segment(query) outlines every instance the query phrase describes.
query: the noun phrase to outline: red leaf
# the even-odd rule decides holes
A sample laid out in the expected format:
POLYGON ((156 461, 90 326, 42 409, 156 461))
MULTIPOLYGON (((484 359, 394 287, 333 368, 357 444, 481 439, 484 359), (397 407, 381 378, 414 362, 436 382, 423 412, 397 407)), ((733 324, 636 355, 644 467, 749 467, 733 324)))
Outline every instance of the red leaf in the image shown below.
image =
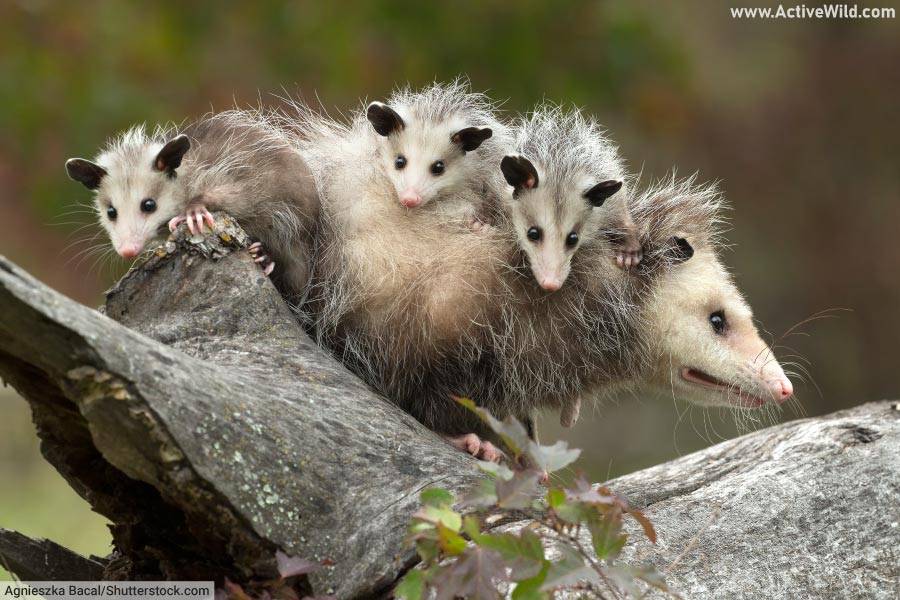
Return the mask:
POLYGON ((304 575, 314 571, 321 567, 320 563, 310 561, 302 558, 289 556, 279 550, 276 553, 276 557, 279 575, 283 578, 286 578, 300 575, 304 575))

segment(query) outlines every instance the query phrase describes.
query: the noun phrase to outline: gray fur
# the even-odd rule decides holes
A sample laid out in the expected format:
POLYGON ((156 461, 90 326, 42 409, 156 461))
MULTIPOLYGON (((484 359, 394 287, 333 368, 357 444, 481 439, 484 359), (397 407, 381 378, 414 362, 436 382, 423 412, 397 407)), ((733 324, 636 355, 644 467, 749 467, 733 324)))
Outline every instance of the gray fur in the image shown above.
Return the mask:
POLYGON ((234 216, 249 234, 263 243, 269 256, 276 261, 275 279, 291 301, 300 302, 308 281, 318 208, 318 200, 313 180, 304 161, 285 135, 262 112, 233 110, 209 115, 183 127, 167 126, 148 130, 142 126, 133 128, 112 140, 95 160, 111 174, 104 177, 96 194, 98 219, 108 231, 118 226, 105 217, 106 206, 115 204, 121 219, 137 218, 134 207, 147 192, 161 194, 158 213, 152 216, 157 227, 184 211, 193 203, 201 203, 211 210, 223 210, 234 216), (175 169, 165 174, 156 174, 151 156, 179 134, 187 135, 191 146, 175 169))

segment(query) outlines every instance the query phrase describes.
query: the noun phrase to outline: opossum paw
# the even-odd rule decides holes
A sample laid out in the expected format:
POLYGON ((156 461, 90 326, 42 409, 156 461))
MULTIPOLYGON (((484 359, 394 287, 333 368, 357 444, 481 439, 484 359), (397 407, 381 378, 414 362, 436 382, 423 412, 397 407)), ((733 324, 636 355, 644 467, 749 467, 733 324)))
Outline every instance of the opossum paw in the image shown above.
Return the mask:
POLYGON ((619 268, 626 269, 633 267, 637 267, 643 258, 642 248, 638 245, 633 245, 629 244, 616 252, 616 263, 619 268))
POLYGON ((178 215, 169 220, 168 225, 170 232, 174 232, 177 227, 182 223, 186 221, 186 216, 182 214, 183 215, 178 215))
POLYGON ((504 456, 500 450, 490 442, 485 440, 481 440, 479 436, 473 433, 456 436, 444 436, 452 446, 481 460, 498 463, 504 456))
POLYGON ((215 221, 212 215, 204 205, 190 205, 183 215, 178 215, 170 220, 168 224, 170 231, 174 231, 180 224, 186 222, 189 230, 192 235, 196 235, 203 232, 204 225, 208 225, 209 229, 213 230, 215 225, 215 221))
POLYGON ((261 242, 256 242, 248 246, 248 251, 255 262, 260 265, 265 275, 268 276, 274 271, 275 265, 275 261, 270 258, 265 252, 265 249, 261 242))

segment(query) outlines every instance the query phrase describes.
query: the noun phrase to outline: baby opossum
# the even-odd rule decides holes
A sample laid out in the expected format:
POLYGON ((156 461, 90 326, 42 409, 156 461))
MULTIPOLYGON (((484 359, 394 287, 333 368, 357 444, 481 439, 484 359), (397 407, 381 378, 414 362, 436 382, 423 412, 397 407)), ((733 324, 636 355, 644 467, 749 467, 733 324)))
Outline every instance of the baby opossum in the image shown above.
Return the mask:
POLYGON ((557 291, 567 279, 573 254, 599 235, 621 240, 617 255, 617 263, 626 269, 640 262, 640 246, 633 231, 626 201, 628 190, 622 190, 625 172, 615 146, 605 137, 598 123, 575 109, 567 111, 558 106, 544 105, 516 124, 516 153, 503 158, 500 169, 513 190, 507 209, 513 229, 538 284, 547 291, 557 291))
POLYGON ((299 105, 287 124, 296 133, 297 143, 315 175, 322 204, 321 230, 313 287, 305 310, 317 339, 372 386, 405 407, 404 398, 413 396, 422 378, 440 369, 446 355, 463 356, 476 362, 482 345, 466 343, 479 335, 493 304, 480 297, 500 279, 498 271, 507 264, 494 227, 482 227, 507 187, 498 166, 512 144, 506 128, 494 115, 494 108, 484 95, 470 92, 465 84, 457 82, 448 85, 434 84, 420 91, 400 90, 384 103, 373 103, 354 114, 349 123, 339 123, 299 105))
POLYGON ((108 234, 117 253, 126 258, 136 257, 151 239, 185 221, 192 233, 215 225, 209 210, 222 210, 232 215, 258 243, 250 247, 257 262, 263 262, 268 275, 276 266, 275 278, 291 301, 299 301, 308 282, 318 203, 314 182, 303 160, 286 136, 268 122, 262 113, 235 110, 206 116, 180 130, 173 127, 160 127, 149 133, 143 126, 133 128, 111 141, 94 161, 77 158, 67 160, 66 169, 69 176, 94 192, 99 221, 108 234))
POLYGON ((482 213, 485 200, 499 196, 506 188, 497 166, 508 148, 506 129, 493 115, 493 107, 483 95, 469 92, 464 84, 457 82, 447 85, 435 84, 419 91, 398 90, 385 104, 374 103, 354 115, 349 124, 339 123, 300 106, 288 125, 296 132, 296 142, 312 168, 322 200, 322 219, 314 298, 310 310, 319 338, 356 338, 362 344, 391 345, 387 351, 396 352, 405 345, 438 342, 444 335, 457 336, 457 322, 467 323, 473 316, 464 310, 474 302, 465 297, 474 293, 466 283, 473 258, 466 257, 487 233, 472 227, 472 219, 482 213), (421 289, 438 290, 430 302, 418 296, 421 289), (414 324, 405 331, 390 328, 397 320, 414 324), (423 321, 409 321, 411 311, 420 313, 423 321))

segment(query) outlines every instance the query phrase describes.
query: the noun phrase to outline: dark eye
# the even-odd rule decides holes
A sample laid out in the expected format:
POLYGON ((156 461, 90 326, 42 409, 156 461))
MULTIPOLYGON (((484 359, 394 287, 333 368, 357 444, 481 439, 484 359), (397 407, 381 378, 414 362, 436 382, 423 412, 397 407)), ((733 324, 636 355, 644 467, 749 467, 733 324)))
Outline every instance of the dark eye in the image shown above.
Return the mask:
POLYGON ((114 206, 109 206, 106 211, 106 213, 108 217, 111 221, 115 221, 117 217, 117 211, 114 206))
POLYGON ((709 321, 715 333, 720 335, 724 334, 727 324, 724 312, 720 310, 710 314, 709 321))
POLYGON ((398 155, 395 160, 395 167, 397 170, 401 170, 406 167, 407 161, 406 157, 402 155, 398 155))
POLYGON ((540 228, 536 227, 532 227, 528 229, 526 234, 528 239, 534 242, 540 241, 542 236, 542 232, 540 228))
POLYGON ((151 213, 155 211, 157 207, 157 204, 155 200, 151 198, 147 198, 142 200, 140 204, 140 208, 142 212, 147 213, 151 213))
POLYGON ((579 237, 576 232, 572 231, 567 235, 565 242, 566 246, 570 248, 574 247, 578 243, 579 237))
POLYGON ((439 160, 431 164, 430 170, 433 175, 441 175, 445 170, 445 165, 443 161, 439 160))

